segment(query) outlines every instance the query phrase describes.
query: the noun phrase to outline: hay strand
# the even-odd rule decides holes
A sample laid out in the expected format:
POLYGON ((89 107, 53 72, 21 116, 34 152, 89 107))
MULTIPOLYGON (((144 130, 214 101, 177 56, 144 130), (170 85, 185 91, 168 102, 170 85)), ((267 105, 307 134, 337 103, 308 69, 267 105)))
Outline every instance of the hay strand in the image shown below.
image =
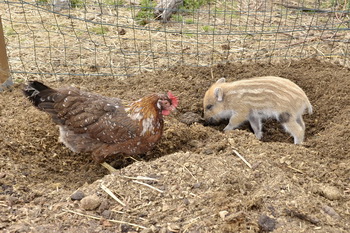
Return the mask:
POLYGON ((250 168, 252 168, 251 164, 241 155, 238 153, 239 152, 233 149, 233 151, 246 165, 250 168))
POLYGON ((120 204, 123 206, 126 206, 126 204, 119 199, 119 198, 115 196, 111 190, 104 185, 102 183, 100 186, 102 190, 103 190, 110 196, 120 204))
MULTIPOLYGON (((97 220, 101 220, 102 218, 103 217, 98 217, 90 215, 85 214, 78 212, 67 209, 63 209, 62 211, 69 213, 76 214, 80 216, 82 216, 93 219, 97 220)), ((143 229, 147 229, 148 228, 141 225, 136 224, 123 221, 111 219, 106 219, 107 221, 115 223, 124 224, 132 226, 143 229)))
POLYGON ((161 193, 165 192, 164 191, 150 185, 139 181, 137 180, 133 180, 132 182, 143 185, 150 188, 155 190, 161 193))
POLYGON ((134 177, 126 176, 119 176, 121 177, 129 179, 138 180, 143 180, 154 181, 158 181, 158 179, 149 177, 141 176, 134 177))

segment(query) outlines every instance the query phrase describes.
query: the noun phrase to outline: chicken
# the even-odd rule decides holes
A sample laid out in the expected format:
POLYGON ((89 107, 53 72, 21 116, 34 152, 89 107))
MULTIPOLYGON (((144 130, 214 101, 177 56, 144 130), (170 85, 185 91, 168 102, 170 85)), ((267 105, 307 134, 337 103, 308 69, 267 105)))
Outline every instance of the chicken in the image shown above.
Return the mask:
POLYGON ((122 155, 134 155, 143 154, 151 150, 162 137, 164 123, 163 116, 169 115, 178 105, 178 99, 170 91, 166 94, 150 94, 128 105, 123 105, 121 99, 102 96, 97 94, 86 92, 74 87, 70 87, 53 89, 37 81, 30 81, 23 89, 23 93, 35 107, 51 115, 53 122, 59 126, 59 140, 74 152, 91 152, 93 160, 102 164, 108 157, 122 155))

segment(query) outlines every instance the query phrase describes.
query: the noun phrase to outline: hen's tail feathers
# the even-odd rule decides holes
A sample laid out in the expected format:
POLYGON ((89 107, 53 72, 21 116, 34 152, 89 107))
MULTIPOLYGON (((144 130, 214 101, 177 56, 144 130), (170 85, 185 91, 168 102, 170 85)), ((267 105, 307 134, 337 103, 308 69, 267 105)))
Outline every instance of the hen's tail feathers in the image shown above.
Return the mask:
POLYGON ((23 92, 30 102, 32 102, 34 106, 39 107, 39 103, 40 104, 44 102, 51 102, 49 96, 55 93, 56 91, 40 82, 36 81, 29 81, 27 85, 23 88, 23 92))
POLYGON ((64 121, 57 116, 57 112, 54 106, 56 101, 61 101, 62 97, 58 91, 47 86, 40 82, 36 81, 29 81, 27 85, 23 87, 23 92, 24 94, 32 104, 40 110, 44 111, 50 114, 54 122, 58 124, 62 124, 64 121))

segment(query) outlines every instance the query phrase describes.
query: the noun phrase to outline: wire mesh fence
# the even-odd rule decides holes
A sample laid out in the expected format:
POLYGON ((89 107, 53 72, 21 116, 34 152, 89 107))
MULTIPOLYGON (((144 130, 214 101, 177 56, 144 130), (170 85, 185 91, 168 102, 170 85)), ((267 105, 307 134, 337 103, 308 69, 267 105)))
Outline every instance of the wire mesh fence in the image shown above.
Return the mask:
POLYGON ((0 0, 0 7, 11 73, 14 79, 49 78, 47 77, 63 78, 69 76, 104 76, 123 77, 135 75, 141 72, 168 69, 177 65, 199 66, 211 66, 217 64, 231 62, 278 62, 317 56, 349 67, 349 47, 350 37, 349 2, 332 0, 318 1, 297 0, 292 2, 282 1, 242 0, 238 1, 228 0, 205 0, 197 1, 185 0, 166 22, 157 18, 156 0, 71 0, 66 7, 58 6, 56 0, 52 2, 45 0, 20 0, 6 1, 0 0))

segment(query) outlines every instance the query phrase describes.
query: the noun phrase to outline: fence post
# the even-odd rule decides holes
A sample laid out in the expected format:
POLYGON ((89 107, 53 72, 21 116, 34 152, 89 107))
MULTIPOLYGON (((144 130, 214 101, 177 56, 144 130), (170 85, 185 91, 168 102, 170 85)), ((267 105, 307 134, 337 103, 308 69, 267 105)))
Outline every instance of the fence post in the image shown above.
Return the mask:
POLYGON ((6 51, 6 47, 3 29, 2 25, 1 14, 0 17, 0 91, 2 91, 3 87, 5 87, 9 86, 13 84, 10 75, 9 68, 8 59, 6 51))

